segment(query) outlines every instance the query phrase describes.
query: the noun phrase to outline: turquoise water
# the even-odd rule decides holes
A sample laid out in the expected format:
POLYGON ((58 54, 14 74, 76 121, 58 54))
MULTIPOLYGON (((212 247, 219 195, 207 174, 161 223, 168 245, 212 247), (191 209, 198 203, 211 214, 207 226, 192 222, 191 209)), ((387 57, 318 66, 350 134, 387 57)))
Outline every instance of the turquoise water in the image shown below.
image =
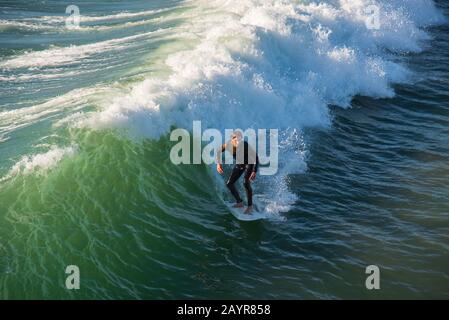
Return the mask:
POLYGON ((449 129, 448 6, 445 1, 375 1, 382 12, 380 30, 368 30, 359 11, 372 2, 363 0, 344 3, 332 1, 78 1, 81 15, 80 29, 65 28, 67 1, 0 1, 0 298, 5 299, 114 299, 237 298, 308 299, 449 298, 449 129), (272 218, 254 222, 237 221, 224 204, 223 179, 208 165, 173 165, 168 156, 173 143, 168 138, 171 126, 190 129, 194 120, 201 120, 205 128, 276 128, 280 130, 280 166, 276 176, 259 176, 254 186, 258 203, 272 218), (381 270, 381 290, 370 291, 365 288, 365 267, 376 264, 381 270), (65 267, 77 264, 81 273, 81 290, 72 291, 65 288, 65 267))

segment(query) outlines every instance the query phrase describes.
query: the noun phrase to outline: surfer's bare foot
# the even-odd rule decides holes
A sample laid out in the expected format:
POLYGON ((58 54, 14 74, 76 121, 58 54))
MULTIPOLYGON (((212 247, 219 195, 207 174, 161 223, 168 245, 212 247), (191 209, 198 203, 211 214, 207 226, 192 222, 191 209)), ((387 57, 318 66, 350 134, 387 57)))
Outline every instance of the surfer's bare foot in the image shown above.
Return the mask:
POLYGON ((241 203, 237 203, 232 206, 234 208, 243 208, 244 207, 243 202, 239 202, 241 203))
POLYGON ((252 206, 248 206, 244 212, 244 214, 251 214, 252 212, 253 207, 252 206))

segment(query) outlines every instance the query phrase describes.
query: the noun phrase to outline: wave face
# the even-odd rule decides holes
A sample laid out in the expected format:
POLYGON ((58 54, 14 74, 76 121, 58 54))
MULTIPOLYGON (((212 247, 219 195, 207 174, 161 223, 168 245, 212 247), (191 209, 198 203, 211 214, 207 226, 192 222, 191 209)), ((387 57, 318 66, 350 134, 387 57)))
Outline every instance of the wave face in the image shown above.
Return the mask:
MULTIPOLYGON (((390 145, 413 143, 415 139, 389 131, 389 121, 406 126, 401 113, 381 122, 375 115, 369 121, 356 110, 382 109, 385 100, 401 110, 419 98, 402 92, 416 85, 423 93, 430 89, 418 85, 433 72, 416 67, 429 51, 436 61, 444 59, 445 49, 433 51, 434 38, 446 34, 434 27, 446 25, 445 6, 429 0, 400 1, 362 0, 294 1, 203 1, 128 1, 118 4, 105 1, 80 3, 81 25, 77 30, 64 29, 66 1, 50 1, 39 7, 22 0, 0 9, 0 164, 0 282, 4 283, 1 298, 80 298, 63 288, 65 265, 78 264, 87 278, 83 298, 347 298, 359 277, 346 272, 370 263, 363 250, 399 240, 388 229, 379 231, 377 217, 359 218, 370 209, 401 231, 423 232, 426 243, 410 241, 405 249, 387 245, 374 258, 388 266, 390 255, 410 262, 411 282, 401 279, 396 286, 410 289, 382 297, 415 297, 420 284, 413 269, 425 267, 432 282, 441 271, 435 261, 422 262, 419 251, 445 245, 439 233, 429 237, 424 230, 408 230, 410 221, 403 212, 391 218, 397 203, 382 204, 356 196, 365 192, 364 187, 384 185, 375 165, 395 163, 389 150, 377 151, 379 139, 390 145), (209 165, 173 166, 168 157, 173 144, 168 137, 172 127, 191 129, 195 120, 201 120, 203 129, 280 129, 279 170, 275 176, 259 176, 254 187, 258 204, 274 218, 252 224, 239 223, 231 216, 222 200, 229 199, 222 178, 209 165), (376 4, 380 14, 380 28, 370 29, 365 9, 376 4), (327 292, 324 282, 348 277, 343 286, 327 292), (372 173, 366 178, 357 165, 372 173), (368 136, 372 141, 354 143, 368 136)), ((430 290, 436 297, 448 294, 436 284, 430 290)), ((446 114, 440 111, 438 121, 444 122, 446 114)))

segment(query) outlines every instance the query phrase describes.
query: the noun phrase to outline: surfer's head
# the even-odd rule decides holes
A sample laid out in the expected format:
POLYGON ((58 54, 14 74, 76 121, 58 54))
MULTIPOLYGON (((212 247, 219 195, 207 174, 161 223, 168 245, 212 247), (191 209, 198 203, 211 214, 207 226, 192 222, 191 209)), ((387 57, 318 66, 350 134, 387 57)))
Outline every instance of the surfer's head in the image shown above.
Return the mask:
POLYGON ((233 145, 236 145, 242 140, 243 136, 242 132, 239 130, 234 131, 231 135, 231 141, 233 145))

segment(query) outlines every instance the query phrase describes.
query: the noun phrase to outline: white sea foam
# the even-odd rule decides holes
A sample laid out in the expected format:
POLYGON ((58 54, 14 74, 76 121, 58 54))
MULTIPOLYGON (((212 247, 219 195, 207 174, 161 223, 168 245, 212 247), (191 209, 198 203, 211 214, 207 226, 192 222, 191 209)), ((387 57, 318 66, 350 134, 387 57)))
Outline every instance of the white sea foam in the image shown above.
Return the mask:
POLYGON ((102 53, 113 50, 118 50, 128 48, 134 44, 139 40, 145 38, 154 34, 163 32, 167 30, 157 30, 127 37, 109 40, 83 45, 74 45, 67 47, 55 47, 40 51, 35 51, 24 53, 4 61, 0 61, 0 68, 10 70, 10 69, 27 68, 36 68, 60 66, 65 66, 79 62, 98 53, 102 53))
MULTIPOLYGON (((57 32, 65 31, 65 25, 68 15, 57 15, 53 16, 43 16, 30 18, 14 19, 8 20, 4 19, 0 19, 0 30, 6 30, 13 29, 31 31, 59 31, 57 32)), ((121 12, 116 14, 99 16, 84 15, 80 15, 80 23, 99 23, 117 20, 124 20, 142 17, 143 18, 150 17, 162 13, 168 13, 176 8, 169 8, 132 12, 121 12)), ((105 29, 128 26, 133 26, 133 22, 128 22, 131 24, 120 24, 116 26, 98 26, 94 25, 86 26, 82 26, 78 31, 84 31, 104 28, 105 29)), ((140 21, 140 25, 149 20, 148 19, 140 21)), ((139 22, 135 22, 138 26, 139 22)))
POLYGON ((100 93, 106 88, 98 87, 89 88, 75 89, 65 94, 47 101, 43 103, 32 106, 6 111, 0 112, 0 137, 3 137, 3 141, 7 139, 10 133, 14 131, 55 115, 65 110, 68 110, 72 113, 84 108, 88 103, 90 98, 100 93))
MULTIPOLYGON (((21 82, 41 80, 58 79, 69 77, 75 77, 79 75, 84 72, 79 71, 67 71, 63 72, 48 73, 28 74, 18 74, 7 76, 0 76, 0 81, 11 82, 21 82)), ((98 69, 94 69, 85 71, 87 73, 98 71, 98 69)), ((54 71, 56 70, 51 70, 54 71)))
POLYGON ((53 146, 46 152, 32 155, 25 156, 14 165, 11 169, 7 175, 0 180, 1 181, 7 180, 15 176, 20 175, 25 175, 29 174, 33 172, 37 172, 42 173, 56 166, 63 158, 73 156, 76 152, 78 147, 75 145, 64 147, 64 148, 53 146))
POLYGON ((29 21, 12 20, 8 20, 0 19, 0 31, 17 30, 38 31, 52 30, 52 26, 46 25, 41 23, 37 23, 29 21))
MULTIPOLYGON (((121 20, 133 18, 138 17, 144 17, 167 12, 174 10, 172 6, 171 8, 158 9, 154 10, 149 10, 134 12, 122 12, 110 15, 97 16, 87 15, 84 14, 80 15, 80 22, 96 22, 100 21, 121 20)), ((48 24, 52 24, 65 23, 67 16, 43 16, 41 17, 27 19, 29 20, 39 22, 44 22, 48 24)))
POLYGON ((406 81, 407 70, 402 66, 391 61, 383 49, 394 51, 419 51, 421 41, 428 37, 418 27, 428 22, 436 22, 438 15, 432 5, 420 6, 426 8, 428 19, 420 19, 418 23, 411 19, 412 15, 406 14, 413 6, 403 6, 396 10, 378 1, 379 6, 389 9, 379 31, 366 29, 364 17, 358 10, 373 1, 334 1, 295 5, 285 2, 263 1, 217 1, 199 2, 200 10, 191 12, 189 25, 180 31, 200 36, 201 41, 194 50, 183 51, 169 56, 166 63, 174 71, 167 80, 149 79, 136 86, 129 95, 120 99, 97 116, 102 124, 128 126, 128 121, 133 122, 132 129, 144 135, 156 136, 165 133, 171 124, 186 124, 196 117, 200 119, 210 119, 211 124, 221 127, 239 120, 221 113, 233 113, 237 116, 248 111, 257 111, 251 121, 264 126, 267 119, 277 127, 313 125, 328 123, 326 104, 348 105, 354 94, 364 94, 379 97, 392 96, 391 83, 406 81), (215 6, 220 8, 220 14, 202 14, 215 6), (147 118, 151 122, 139 121, 143 116, 147 118))

